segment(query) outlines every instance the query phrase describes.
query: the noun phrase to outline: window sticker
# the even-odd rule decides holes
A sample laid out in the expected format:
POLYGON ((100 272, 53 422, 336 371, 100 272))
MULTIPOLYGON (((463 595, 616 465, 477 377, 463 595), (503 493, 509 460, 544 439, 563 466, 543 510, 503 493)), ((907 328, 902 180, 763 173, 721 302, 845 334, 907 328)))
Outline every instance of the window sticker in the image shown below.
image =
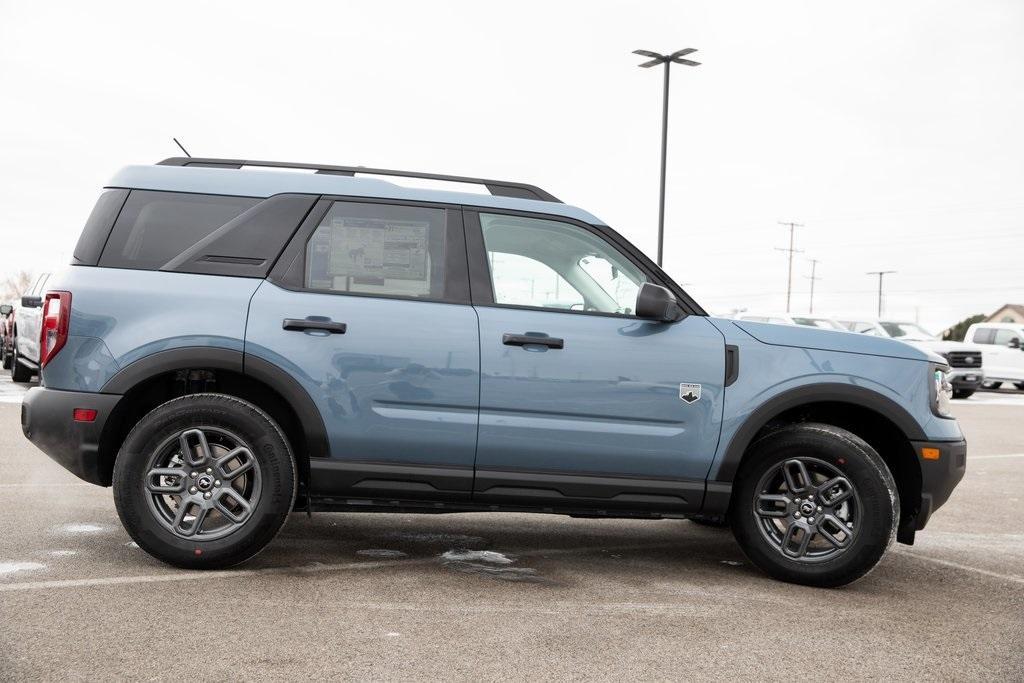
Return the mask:
POLYGON ((366 218, 336 217, 331 220, 329 255, 327 274, 333 277, 352 278, 358 282, 381 282, 385 279, 414 280, 425 280, 427 276, 427 245, 429 222, 366 218))

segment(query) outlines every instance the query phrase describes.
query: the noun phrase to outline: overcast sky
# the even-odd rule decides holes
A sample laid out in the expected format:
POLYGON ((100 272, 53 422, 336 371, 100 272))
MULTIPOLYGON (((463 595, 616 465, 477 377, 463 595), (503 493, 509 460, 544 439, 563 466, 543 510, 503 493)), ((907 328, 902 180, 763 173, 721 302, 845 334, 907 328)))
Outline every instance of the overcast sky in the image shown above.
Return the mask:
POLYGON ((100 188, 121 165, 153 162, 178 153, 170 137, 180 138, 194 155, 354 164, 513 179, 534 183, 604 219, 653 257, 656 248, 661 72, 637 68, 636 48, 666 52, 696 46, 700 68, 674 67, 670 117, 666 269, 711 311, 784 309, 787 232, 777 221, 799 221, 792 310, 807 311, 811 257, 819 260, 815 310, 837 314, 873 314, 876 282, 865 271, 896 270, 887 280, 887 315, 919 320, 936 331, 971 313, 993 311, 1005 302, 1024 303, 1024 4, 1015 0, 807 2, 383 2, 20 2, 0 0, 0 277, 16 269, 40 270, 65 263, 100 188))

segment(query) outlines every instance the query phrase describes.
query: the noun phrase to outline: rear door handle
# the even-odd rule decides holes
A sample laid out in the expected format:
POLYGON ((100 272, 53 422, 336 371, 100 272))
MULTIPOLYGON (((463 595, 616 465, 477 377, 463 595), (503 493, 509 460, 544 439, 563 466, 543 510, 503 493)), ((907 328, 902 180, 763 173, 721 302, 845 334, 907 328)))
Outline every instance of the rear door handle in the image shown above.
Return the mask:
POLYGON ((286 331, 302 331, 313 330, 326 331, 335 334, 345 334, 347 330, 347 324, 342 322, 335 322, 328 320, 307 319, 284 319, 282 322, 282 328, 286 331))
POLYGON ((530 334, 519 334, 505 333, 502 338, 504 345, 518 346, 535 345, 539 345, 554 349, 564 349, 564 339, 530 334))

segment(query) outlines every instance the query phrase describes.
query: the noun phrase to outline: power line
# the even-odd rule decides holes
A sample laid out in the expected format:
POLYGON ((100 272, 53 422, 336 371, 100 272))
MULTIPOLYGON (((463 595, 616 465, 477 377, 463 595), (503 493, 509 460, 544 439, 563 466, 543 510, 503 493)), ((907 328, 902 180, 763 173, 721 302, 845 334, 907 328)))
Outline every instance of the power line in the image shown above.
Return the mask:
POLYGON ((796 227, 803 227, 803 225, 793 222, 783 222, 779 221, 779 225, 789 226, 790 232, 789 249, 779 248, 775 250, 788 252, 788 275, 787 284, 786 307, 786 313, 790 312, 790 308, 792 285, 792 276, 793 254, 801 251, 794 249, 794 236, 796 227))

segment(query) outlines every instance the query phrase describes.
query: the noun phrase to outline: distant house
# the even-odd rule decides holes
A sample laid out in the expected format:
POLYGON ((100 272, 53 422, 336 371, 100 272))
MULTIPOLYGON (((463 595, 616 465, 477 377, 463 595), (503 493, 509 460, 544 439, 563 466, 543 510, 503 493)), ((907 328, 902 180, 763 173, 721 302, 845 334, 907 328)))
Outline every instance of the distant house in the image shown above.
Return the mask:
POLYGON ((987 318, 986 322, 995 322, 1018 323, 1024 324, 1024 305, 1016 304, 1006 304, 987 318))

